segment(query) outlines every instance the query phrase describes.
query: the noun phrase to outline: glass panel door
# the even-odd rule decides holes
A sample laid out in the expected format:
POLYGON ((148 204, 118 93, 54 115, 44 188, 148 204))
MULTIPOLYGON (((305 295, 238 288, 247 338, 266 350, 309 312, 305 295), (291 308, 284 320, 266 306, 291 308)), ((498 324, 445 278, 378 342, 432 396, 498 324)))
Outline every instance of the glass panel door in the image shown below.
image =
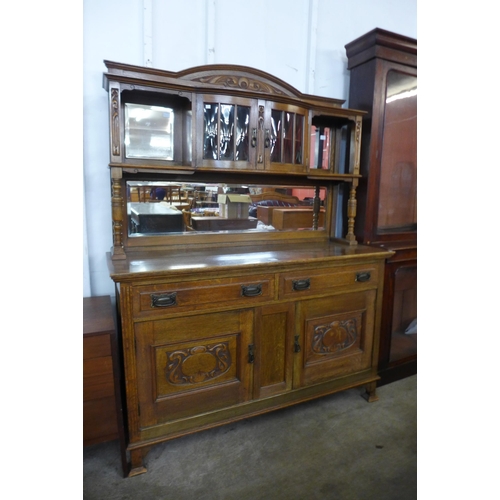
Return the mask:
POLYGON ((300 172, 305 170, 305 164, 304 152, 306 139, 305 136, 305 111, 298 108, 287 106, 280 106, 273 102, 269 115, 269 123, 265 126, 264 137, 264 145, 268 160, 265 168, 273 170, 290 172, 291 171, 300 172))
POLYGON ((391 232, 401 230, 416 230, 417 218, 417 77, 392 70, 387 75, 386 100, 384 122, 384 135, 381 160, 379 205, 378 210, 378 231, 383 232, 391 232))
POLYGON ((245 169, 253 168, 255 154, 252 150, 251 136, 255 121, 253 117, 252 100, 239 99, 229 97, 205 96, 199 107, 198 122, 198 129, 201 140, 199 144, 198 156, 201 160, 200 166, 207 166, 219 168, 245 169))

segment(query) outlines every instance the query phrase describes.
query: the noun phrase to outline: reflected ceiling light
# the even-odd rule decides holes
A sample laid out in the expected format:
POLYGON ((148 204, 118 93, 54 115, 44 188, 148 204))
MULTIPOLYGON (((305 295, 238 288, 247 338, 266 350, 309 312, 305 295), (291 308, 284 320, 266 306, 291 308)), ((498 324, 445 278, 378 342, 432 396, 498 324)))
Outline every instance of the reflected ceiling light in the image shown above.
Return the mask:
POLYGON ((397 94, 387 98, 385 103, 388 103, 401 99, 412 97, 417 95, 417 87, 413 89, 397 94))
POLYGON ((273 261, 277 261, 278 259, 272 255, 274 254, 270 252, 264 252, 260 253, 257 253, 241 255, 226 255, 228 256, 221 255, 216 257, 216 260, 223 261, 245 261, 245 263, 257 263, 273 261))
POLYGON ((192 265, 186 264, 188 265, 176 265, 170 266, 170 269, 174 270, 189 269, 202 268, 206 267, 206 264, 190 264, 192 265))

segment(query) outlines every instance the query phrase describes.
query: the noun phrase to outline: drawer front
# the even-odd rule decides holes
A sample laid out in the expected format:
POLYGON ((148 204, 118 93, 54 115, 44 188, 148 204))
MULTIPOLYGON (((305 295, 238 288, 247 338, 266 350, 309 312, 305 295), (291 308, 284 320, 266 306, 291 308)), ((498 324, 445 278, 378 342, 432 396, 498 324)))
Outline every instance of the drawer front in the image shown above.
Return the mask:
POLYGON ((110 334, 108 333, 98 335, 88 335, 83 337, 83 360, 91 359, 108 356, 111 356, 111 349, 110 334))
POLYGON ((288 273, 280 275, 279 288, 279 295, 280 299, 286 299, 304 297, 332 292, 336 289, 360 289, 373 288, 377 286, 379 278, 378 267, 374 265, 369 265, 364 267, 356 266, 349 266, 336 269, 327 268, 322 270, 316 269, 309 271, 300 271, 293 273, 288 273))
POLYGON ((263 275, 216 279, 187 282, 179 282, 166 284, 150 285, 135 287, 133 293, 134 313, 135 317, 170 314, 210 309, 223 307, 252 305, 275 299, 274 274, 263 275))

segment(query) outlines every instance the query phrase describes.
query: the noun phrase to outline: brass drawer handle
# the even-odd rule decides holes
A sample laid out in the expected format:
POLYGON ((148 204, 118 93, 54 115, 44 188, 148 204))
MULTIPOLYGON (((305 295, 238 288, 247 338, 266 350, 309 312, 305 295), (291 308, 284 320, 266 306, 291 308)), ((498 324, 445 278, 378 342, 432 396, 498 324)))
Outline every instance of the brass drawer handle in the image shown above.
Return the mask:
POLYGON ((171 293, 155 294, 151 294, 151 307, 168 307, 172 306, 177 305, 176 299, 177 293, 173 292, 171 293))
POLYGON ((301 291, 310 289, 310 280, 309 278, 307 279, 293 280, 293 290, 296 291, 301 291))
POLYGON ((251 297, 262 295, 262 284, 258 284, 256 285, 241 285, 241 294, 242 296, 251 297))
POLYGON ((365 282, 370 280, 371 276, 371 273, 369 272, 362 272, 356 274, 356 278, 355 281, 361 282, 365 282))

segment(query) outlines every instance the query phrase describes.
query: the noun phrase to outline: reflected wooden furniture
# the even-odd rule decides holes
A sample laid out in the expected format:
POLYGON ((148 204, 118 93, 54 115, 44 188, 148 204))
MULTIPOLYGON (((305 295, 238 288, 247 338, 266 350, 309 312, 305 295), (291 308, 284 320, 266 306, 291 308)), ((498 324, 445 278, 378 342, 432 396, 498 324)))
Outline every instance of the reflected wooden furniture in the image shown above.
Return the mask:
MULTIPOLYGON (((284 208, 276 207, 272 212, 272 224, 275 229, 282 230, 309 228, 313 227, 313 208, 284 208)), ((318 227, 324 227, 324 219, 325 211, 321 208, 318 215, 318 227)))
POLYGON ((89 297, 83 299, 83 442, 84 446, 117 439, 119 437, 112 355, 112 341, 115 334, 115 327, 111 300, 109 296, 89 297))
POLYGON ((191 215, 191 225, 194 231, 216 231, 235 230, 252 229, 256 228, 258 220, 252 217, 245 218, 226 218, 215 216, 195 216, 191 215))
POLYGON ((416 334, 405 334, 406 329, 417 316, 417 90, 417 40, 380 29, 375 29, 346 45, 350 78, 349 105, 367 112, 363 120, 361 172, 363 176, 357 192, 358 206, 355 233, 359 241, 366 244, 377 245, 394 251, 394 255, 387 261, 382 323, 379 368, 382 384, 416 373, 417 367, 417 347, 416 334))
POLYGON ((176 185, 168 183, 161 183, 155 182, 153 183, 149 183, 136 186, 134 190, 137 190, 139 202, 147 202, 159 200, 155 190, 160 189, 165 190, 165 194, 163 201, 173 204, 174 203, 178 203, 182 201, 182 192, 181 185, 176 185))
POLYGON ((129 205, 133 233, 151 233, 174 232, 183 232, 183 219, 181 211, 171 207, 164 203, 130 203, 129 205))
POLYGON ((299 205, 300 201, 298 197, 291 195, 287 195, 273 190, 269 190, 262 193, 256 194, 250 194, 253 203, 257 203, 261 201, 274 200, 292 204, 295 205, 299 205))

